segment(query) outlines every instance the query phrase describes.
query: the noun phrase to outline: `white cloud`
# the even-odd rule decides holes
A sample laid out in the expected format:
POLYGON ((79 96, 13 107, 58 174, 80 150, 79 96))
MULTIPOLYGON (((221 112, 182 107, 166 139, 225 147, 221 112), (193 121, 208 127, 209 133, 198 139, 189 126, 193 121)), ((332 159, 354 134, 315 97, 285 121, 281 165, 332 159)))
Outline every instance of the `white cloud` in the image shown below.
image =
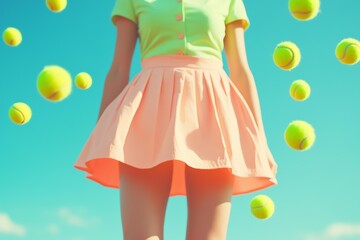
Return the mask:
POLYGON ((340 240, 344 237, 360 237, 360 223, 355 224, 347 223, 343 223, 337 222, 339 223, 334 223, 328 226, 322 233, 318 234, 310 234, 306 236, 304 240, 340 240))
POLYGON ((48 224, 48 227, 47 228, 49 233, 53 235, 55 235, 59 234, 60 230, 58 225, 54 224, 48 224))
POLYGON ((85 227, 98 222, 98 220, 93 218, 83 218, 78 215, 69 210, 71 209, 64 207, 58 210, 57 215, 67 223, 72 226, 79 227, 85 227))
POLYGON ((4 234, 20 236, 24 236, 26 233, 26 231, 24 227, 15 223, 11 219, 8 215, 4 213, 0 213, 0 234, 4 234))
POLYGON ((61 218, 70 225, 78 227, 82 227, 86 225, 85 220, 71 212, 68 208, 62 208, 58 210, 58 216, 61 218))
POLYGON ((353 236, 360 236, 360 223, 356 224, 338 223, 334 223, 327 228, 325 232, 325 235, 330 237, 334 237, 353 236))

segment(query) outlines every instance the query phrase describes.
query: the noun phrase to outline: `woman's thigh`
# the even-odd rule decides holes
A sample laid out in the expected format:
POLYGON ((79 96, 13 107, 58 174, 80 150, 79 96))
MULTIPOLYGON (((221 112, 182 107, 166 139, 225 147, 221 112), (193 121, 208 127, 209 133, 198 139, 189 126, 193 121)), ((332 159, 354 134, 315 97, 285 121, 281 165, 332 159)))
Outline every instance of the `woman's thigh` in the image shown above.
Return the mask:
POLYGON ((196 169, 186 166, 185 175, 187 192, 188 214, 188 221, 186 237, 187 240, 225 240, 230 216, 233 179, 231 169, 224 168, 207 170, 208 169, 196 169))
POLYGON ((145 239, 152 240, 163 239, 163 228, 165 217, 165 213, 171 186, 173 166, 172 160, 158 165, 150 169, 140 169, 127 165, 121 163, 120 170, 120 194, 121 214, 124 238, 125 240, 140 239, 145 239))

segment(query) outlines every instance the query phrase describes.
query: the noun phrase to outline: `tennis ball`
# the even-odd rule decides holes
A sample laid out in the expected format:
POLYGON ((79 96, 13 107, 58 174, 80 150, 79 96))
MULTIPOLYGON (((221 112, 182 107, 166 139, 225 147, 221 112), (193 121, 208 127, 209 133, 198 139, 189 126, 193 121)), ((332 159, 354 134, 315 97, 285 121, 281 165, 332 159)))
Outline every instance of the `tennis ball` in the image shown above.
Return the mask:
POLYGON ((295 120, 289 124, 284 133, 284 137, 286 142, 288 146, 295 150, 306 150, 310 148, 313 144, 316 138, 314 128, 308 123, 304 121, 300 120, 295 120))
POLYGON ((45 66, 38 76, 37 81, 37 89, 41 96, 48 100, 56 102, 61 101, 68 97, 72 90, 72 81, 71 76, 68 71, 61 67, 56 65, 48 65, 50 66, 45 66))
POLYGON ((20 31, 17 28, 9 27, 5 29, 3 33, 3 39, 6 44, 10 46, 15 47, 19 45, 22 41, 22 35, 20 31))
POLYGON ((48 9, 56 13, 58 13, 62 11, 66 8, 67 4, 67 0, 46 0, 46 4, 48 9))
POLYGON ((30 108, 27 104, 21 102, 17 102, 10 107, 8 112, 10 120, 13 122, 17 124, 22 125, 26 124, 31 119, 32 113, 32 112, 30 108))
POLYGON ((360 43, 358 40, 351 38, 346 38, 341 41, 336 47, 335 54, 337 58, 341 63, 346 64, 352 65, 357 63, 360 59, 360 43))
POLYGON ((291 84, 289 92, 291 97, 295 100, 299 101, 303 101, 307 99, 310 95, 311 91, 311 89, 309 85, 306 81, 299 79, 300 80, 296 80, 291 84))
POLYGON ((288 5, 291 15, 296 19, 302 21, 306 21, 310 20, 314 18, 318 15, 320 7, 320 0, 289 0, 288 5))
POLYGON ((90 87, 92 84, 92 80, 91 76, 87 73, 86 72, 82 72, 78 74, 77 74, 75 78, 75 84, 79 89, 83 89, 84 90, 90 88, 90 87))
POLYGON ((273 214, 275 209, 274 203, 271 198, 265 195, 258 195, 251 200, 250 206, 251 212, 256 218, 261 219, 266 219, 270 218, 273 214))
POLYGON ((284 70, 291 70, 297 66, 300 62, 301 58, 301 54, 299 49, 294 43, 287 41, 278 44, 275 49, 273 53, 273 58, 275 65, 284 70))

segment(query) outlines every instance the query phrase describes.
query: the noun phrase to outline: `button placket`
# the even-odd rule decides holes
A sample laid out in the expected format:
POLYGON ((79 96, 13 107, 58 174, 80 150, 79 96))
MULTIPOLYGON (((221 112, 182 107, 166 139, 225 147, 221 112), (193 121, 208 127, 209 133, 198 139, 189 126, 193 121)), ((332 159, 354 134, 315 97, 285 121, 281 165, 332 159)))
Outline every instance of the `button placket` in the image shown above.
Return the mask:
POLYGON ((182 19, 182 14, 180 12, 179 15, 178 13, 176 17, 177 21, 181 21, 182 19))
MULTIPOLYGON (((176 16, 176 20, 178 21, 182 21, 183 19, 183 13, 181 12, 182 13, 178 13, 176 16)), ((184 34, 185 33, 179 32, 177 37, 178 37, 179 40, 183 40, 184 38, 184 34)), ((178 50, 177 54, 180 55, 184 55, 184 54, 183 50, 179 49, 181 50, 178 50)), ((176 0, 180 3, 183 1, 181 0, 176 0)), ((183 6, 181 6, 182 12, 183 10, 183 6)))

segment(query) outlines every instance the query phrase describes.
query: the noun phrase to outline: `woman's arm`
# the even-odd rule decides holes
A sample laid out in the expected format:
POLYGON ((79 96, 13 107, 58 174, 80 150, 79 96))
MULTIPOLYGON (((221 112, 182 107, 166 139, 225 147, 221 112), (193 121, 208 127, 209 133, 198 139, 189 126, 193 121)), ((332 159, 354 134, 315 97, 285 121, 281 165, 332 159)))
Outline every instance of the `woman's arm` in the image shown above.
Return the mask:
POLYGON ((229 77, 245 99, 252 112, 261 134, 265 134, 262 119, 260 106, 259 99, 255 83, 254 78, 248 64, 246 53, 244 34, 244 24, 241 20, 232 22, 226 25, 226 34, 224 40, 224 47, 226 54, 227 61, 229 66, 230 75, 229 77))
POLYGON ((130 70, 132 57, 134 52, 138 35, 138 26, 133 22, 125 18, 120 16, 115 17, 117 32, 115 50, 113 58, 112 64, 108 73, 105 81, 101 105, 98 117, 98 121, 104 111, 107 107, 125 87, 129 81, 130 70))

